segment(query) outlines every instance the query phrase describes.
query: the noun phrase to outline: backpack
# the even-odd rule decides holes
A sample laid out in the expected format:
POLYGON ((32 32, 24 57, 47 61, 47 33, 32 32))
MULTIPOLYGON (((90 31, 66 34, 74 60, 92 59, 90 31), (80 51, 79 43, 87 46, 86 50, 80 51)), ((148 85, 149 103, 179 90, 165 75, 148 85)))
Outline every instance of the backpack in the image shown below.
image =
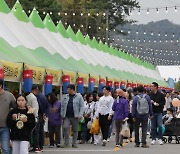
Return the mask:
POLYGON ((137 111, 139 115, 142 115, 150 113, 149 112, 149 105, 145 97, 146 96, 144 93, 143 97, 142 97, 138 95, 136 96, 139 98, 137 104, 137 111))

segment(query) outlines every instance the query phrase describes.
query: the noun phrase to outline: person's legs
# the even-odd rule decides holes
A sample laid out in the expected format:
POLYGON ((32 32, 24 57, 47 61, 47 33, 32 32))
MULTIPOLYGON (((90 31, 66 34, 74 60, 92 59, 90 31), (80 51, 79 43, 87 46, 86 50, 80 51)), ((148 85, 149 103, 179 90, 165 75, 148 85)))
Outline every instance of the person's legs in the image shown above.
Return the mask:
POLYGON ((112 122, 112 120, 108 120, 108 115, 106 115, 104 121, 105 119, 105 123, 104 134, 104 139, 107 140, 109 132, 109 128, 112 122))
POLYGON ((69 118, 66 117, 63 122, 63 126, 64 134, 65 143, 64 143, 67 147, 69 144, 69 136, 70 126, 70 122, 69 118))
POLYGON ((28 148, 29 142, 27 141, 20 141, 20 153, 18 154, 28 154, 29 152, 28 153, 28 148))
MULTIPOLYGON (((20 154, 20 141, 12 141, 12 154, 20 154)), ((3 153, 2 151, 2 154, 10 154, 8 153, 3 153)))
POLYGON ((55 126, 49 126, 49 136, 50 142, 50 146, 54 146, 54 136, 55 130, 55 126))
POLYGON ((8 128, 6 127, 4 128, 0 128, 0 140, 1 144, 2 154, 9 154, 10 150, 9 143, 10 145, 10 133, 8 128))
POLYGON ((116 145, 120 145, 120 139, 119 141, 120 135, 120 120, 115 120, 116 134, 116 138, 115 136, 116 140, 116 145))
POLYGON ((154 114, 151 120, 152 136, 152 140, 156 140, 156 128, 157 118, 157 114, 154 114))
POLYGON ((138 145, 140 144, 139 139, 139 132, 140 120, 136 118, 135 125, 135 144, 138 145))
POLYGON ((56 145, 60 144, 61 134, 60 133, 61 125, 57 125, 56 127, 55 125, 55 143, 56 145))
POLYGON ((33 149, 36 150, 34 149, 39 148, 39 123, 38 121, 34 129, 32 135, 33 133, 33 149))
MULTIPOLYGON (((120 132, 120 147, 121 145, 122 147, 123 141, 123 136, 122 136, 120 132)), ((122 129, 122 121, 120 121, 120 131, 121 133, 122 129)))
POLYGON ((71 118, 72 129, 73 133, 73 138, 72 145, 76 145, 77 144, 76 141, 77 143, 78 131, 78 122, 79 122, 78 118, 71 118))
POLYGON ((102 134, 102 138, 104 141, 105 137, 105 120, 104 115, 99 115, 99 122, 102 134))
POLYGON ((44 143, 44 135, 45 137, 44 128, 44 121, 41 121, 39 127, 39 145, 40 149, 43 149, 44 143))
POLYGON ((94 135, 94 144, 98 144, 99 142, 99 135, 94 135))
POLYGON ((157 116, 157 124, 159 129, 158 134, 158 139, 161 139, 162 141, 162 113, 159 113, 157 116))
POLYGON ((143 119, 141 120, 142 128, 142 144, 146 145, 144 144, 146 144, 147 132, 148 118, 143 119))
POLYGON ((88 121, 86 117, 85 119, 85 123, 82 124, 82 142, 85 142, 86 140, 87 129, 87 125, 88 121))

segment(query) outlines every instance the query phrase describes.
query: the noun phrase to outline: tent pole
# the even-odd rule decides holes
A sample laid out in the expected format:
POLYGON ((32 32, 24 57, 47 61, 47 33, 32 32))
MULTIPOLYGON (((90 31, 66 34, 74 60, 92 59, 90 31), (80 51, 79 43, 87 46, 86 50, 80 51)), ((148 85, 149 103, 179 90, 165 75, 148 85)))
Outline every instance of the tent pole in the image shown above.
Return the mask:
POLYGON ((19 94, 22 94, 22 82, 20 80, 19 85, 19 94))
POLYGON ((60 97, 59 95, 60 98, 58 99, 62 101, 62 85, 60 85, 60 97))

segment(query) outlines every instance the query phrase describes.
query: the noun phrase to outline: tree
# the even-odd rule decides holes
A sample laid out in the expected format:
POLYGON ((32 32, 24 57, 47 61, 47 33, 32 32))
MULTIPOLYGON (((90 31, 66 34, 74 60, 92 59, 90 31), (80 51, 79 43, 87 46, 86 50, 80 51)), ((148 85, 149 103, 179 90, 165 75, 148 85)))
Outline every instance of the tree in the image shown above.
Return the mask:
MULTIPOLYGON (((29 10, 32 11, 34 7, 39 11, 39 15, 41 16, 42 20, 43 20, 46 14, 45 14, 42 12, 48 13, 53 12, 52 20, 55 22, 59 19, 58 12, 60 12, 61 8, 61 6, 58 2, 58 0, 19 0, 23 8, 28 15, 28 13, 29 10)), ((16 0, 5 0, 9 7, 12 8, 16 2, 16 0)))

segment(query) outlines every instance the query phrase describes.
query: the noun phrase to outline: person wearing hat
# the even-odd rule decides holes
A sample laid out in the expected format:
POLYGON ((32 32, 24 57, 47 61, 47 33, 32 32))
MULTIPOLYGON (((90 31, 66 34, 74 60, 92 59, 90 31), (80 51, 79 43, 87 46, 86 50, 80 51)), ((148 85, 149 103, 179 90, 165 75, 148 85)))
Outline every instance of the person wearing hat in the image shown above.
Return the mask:
POLYGON ((11 93, 7 91, 3 90, 4 82, 4 80, 2 79, 0 79, 0 140, 2 151, 3 154, 9 154, 10 150, 10 146, 9 148, 10 142, 10 137, 9 128, 7 126, 6 122, 7 116, 10 110, 17 107, 15 98, 12 93, 11 93))
POLYGON ((120 132, 121 132, 122 128, 122 124, 127 120, 128 120, 128 100, 126 98, 126 94, 122 89, 117 89, 117 91, 116 89, 118 96, 116 100, 115 100, 113 104, 112 109, 114 112, 114 117, 116 129, 116 147, 122 147, 123 145, 123 137, 120 132))

